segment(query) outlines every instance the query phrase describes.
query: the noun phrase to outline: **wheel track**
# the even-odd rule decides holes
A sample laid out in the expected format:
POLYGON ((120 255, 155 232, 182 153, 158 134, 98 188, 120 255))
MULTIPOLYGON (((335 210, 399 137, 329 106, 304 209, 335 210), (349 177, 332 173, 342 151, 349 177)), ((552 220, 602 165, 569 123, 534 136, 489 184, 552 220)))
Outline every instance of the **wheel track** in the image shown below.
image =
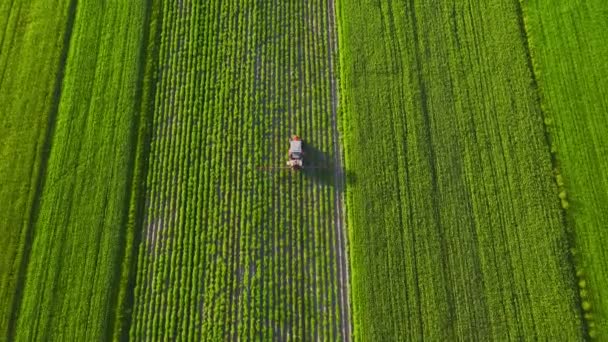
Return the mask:
POLYGON ((345 228, 343 207, 344 181, 344 177, 341 154, 342 148, 340 144, 337 119, 338 96, 334 66, 334 50, 337 54, 338 49, 335 37, 336 30, 335 21, 335 4, 334 0, 328 0, 327 5, 327 10, 328 60, 330 80, 331 104, 331 111, 332 125, 334 166, 335 214, 334 220, 336 233, 336 249, 338 260, 338 273, 340 281, 340 326, 343 340, 347 341, 351 340, 350 312, 349 291, 349 279, 347 241, 347 236, 345 228))

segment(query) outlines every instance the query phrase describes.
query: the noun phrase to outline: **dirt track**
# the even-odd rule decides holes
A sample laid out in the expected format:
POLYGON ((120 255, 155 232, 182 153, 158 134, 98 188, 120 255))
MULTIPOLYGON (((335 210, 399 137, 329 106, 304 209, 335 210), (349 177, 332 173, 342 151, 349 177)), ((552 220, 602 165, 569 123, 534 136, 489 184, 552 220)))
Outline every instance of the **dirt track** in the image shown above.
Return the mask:
POLYGON ((338 131, 337 114, 337 109, 339 101, 336 80, 337 76, 334 66, 334 58, 337 54, 335 12, 334 0, 328 0, 327 7, 328 33, 328 60, 331 90, 332 131, 334 146, 334 185, 336 194, 335 199, 335 213, 336 245, 335 247, 338 260, 338 274, 340 283, 339 292, 340 317, 341 317, 340 327, 344 341, 351 341, 349 282, 347 235, 344 219, 343 199, 345 182, 341 155, 342 149, 340 142, 340 136, 338 131))

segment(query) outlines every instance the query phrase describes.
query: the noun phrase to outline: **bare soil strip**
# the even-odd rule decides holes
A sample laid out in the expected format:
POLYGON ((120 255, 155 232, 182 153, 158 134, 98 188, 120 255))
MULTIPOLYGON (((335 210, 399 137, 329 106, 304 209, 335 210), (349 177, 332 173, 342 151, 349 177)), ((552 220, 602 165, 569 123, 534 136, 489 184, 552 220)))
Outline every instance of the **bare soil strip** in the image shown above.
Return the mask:
POLYGON ((337 107, 339 102, 336 83, 336 76, 334 68, 334 57, 337 53, 334 0, 328 0, 327 12, 328 28, 328 60, 330 80, 332 120, 332 127, 334 154, 334 166, 335 210, 336 248, 336 254, 338 258, 338 273, 340 284, 339 290, 340 294, 339 302, 340 308, 340 327, 344 341, 351 341, 349 289, 349 277, 346 227, 344 223, 343 199, 344 189, 344 175, 342 163, 340 139, 337 124, 337 107))

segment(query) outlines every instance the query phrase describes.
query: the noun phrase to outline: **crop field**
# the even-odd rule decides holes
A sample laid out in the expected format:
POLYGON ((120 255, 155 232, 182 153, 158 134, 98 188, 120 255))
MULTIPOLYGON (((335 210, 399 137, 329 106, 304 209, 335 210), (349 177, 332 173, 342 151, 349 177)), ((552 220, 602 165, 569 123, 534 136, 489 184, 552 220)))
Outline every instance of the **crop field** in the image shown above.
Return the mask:
MULTIPOLYGON (((5 330, 9 340, 98 340, 107 336, 115 310, 113 304, 119 282, 126 212, 129 204, 131 166, 135 151, 132 147, 137 117, 135 100, 139 82, 139 57, 143 35, 144 10, 141 6, 117 3, 103 6, 90 2, 76 6, 75 2, 50 4, 42 1, 21 6, 35 18, 42 10, 57 14, 56 18, 43 27, 33 27, 38 21, 18 23, 16 35, 24 55, 31 44, 38 44, 39 35, 48 35, 51 52, 43 57, 49 61, 40 68, 54 68, 49 73, 53 76, 44 88, 38 88, 36 76, 18 68, 11 70, 22 86, 13 91, 29 96, 36 95, 45 100, 33 106, 24 100, 29 116, 45 110, 49 118, 43 117, 31 135, 16 137, 31 145, 24 149, 31 155, 21 157, 36 160, 23 175, 42 172, 33 176, 30 185, 25 181, 17 185, 24 188, 24 199, 33 202, 26 215, 12 217, 15 231, 28 250, 20 256, 27 265, 10 285, 17 284, 18 299, 3 308, 12 306, 14 318, 1 320, 11 324, 5 330), (27 93, 31 87, 48 96, 27 93), (28 29, 21 38, 17 36, 24 27, 28 29)), ((26 63, 37 64, 33 56, 26 63)), ((3 292, 3 304, 10 302, 3 292)), ((26 110, 18 106, 15 113, 26 110)))
POLYGON ((559 171, 557 181, 560 188, 560 196, 568 212, 568 223, 572 227, 576 249, 578 286, 589 327, 589 334, 603 340, 608 338, 608 258, 607 250, 608 232, 605 227, 608 220, 608 167, 608 72, 606 34, 608 27, 608 4, 604 1, 571 1, 558 6, 548 1, 529 2, 525 8, 526 24, 530 38, 530 46, 540 87, 546 121, 551 137, 553 151, 559 171))
POLYGON ((338 15, 340 35, 341 92, 344 106, 346 171, 356 175, 357 182, 347 188, 347 205, 350 245, 354 335, 362 340, 455 340, 500 340, 504 339, 577 340, 584 335, 567 239, 538 101, 521 32, 518 4, 511 1, 496 1, 489 5, 466 1, 428 7, 424 1, 394 1, 385 3, 340 0, 338 15))
POLYGON ((1 2, 0 8, 0 56, 0 181, 0 336, 4 336, 7 330, 16 290, 18 286, 23 254, 26 244, 30 224, 32 203, 35 201, 40 175, 39 171, 48 127, 48 114, 56 109, 56 104, 50 96, 44 96, 54 92, 57 87, 56 82, 62 51, 62 35, 65 30, 67 15, 67 6, 62 2, 46 2, 49 6, 22 6, 12 11, 10 2, 1 2), (24 20, 25 16, 39 20, 37 28, 26 28, 24 20), (44 50, 47 54, 41 55, 35 53, 34 46, 44 50), (38 84, 35 89, 28 86, 34 83, 38 84))
POLYGON ((608 73, 606 37, 608 4, 603 0, 537 1, 312 0, 306 1, 191 0, 103 1, 12 0, 0 2, 0 341, 185 340, 232 341, 583 340, 608 338, 608 260, 606 253, 608 214, 608 73), (295 171, 287 167, 289 140, 295 133, 304 139, 304 170, 295 171))
POLYGON ((332 94, 327 4, 322 1, 277 5, 265 2, 234 1, 184 2, 179 6, 158 7, 157 51, 154 72, 155 85, 147 178, 145 182, 143 231, 139 250, 132 322, 129 335, 134 340, 178 339, 241 340, 341 340, 347 332, 343 326, 342 277, 336 226, 335 180, 331 171, 316 169, 299 174, 272 168, 284 166, 288 137, 297 132, 307 139, 310 162, 329 165, 333 163, 332 94))

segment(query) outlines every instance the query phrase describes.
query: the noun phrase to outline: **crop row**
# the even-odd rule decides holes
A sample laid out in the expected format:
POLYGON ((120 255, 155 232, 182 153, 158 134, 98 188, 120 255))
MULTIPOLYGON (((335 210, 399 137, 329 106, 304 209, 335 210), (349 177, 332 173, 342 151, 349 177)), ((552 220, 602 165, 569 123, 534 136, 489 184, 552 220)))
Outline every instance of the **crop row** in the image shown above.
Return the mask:
POLYGON ((330 101, 325 12, 323 2, 281 4, 251 3, 244 0, 224 1, 185 2, 180 6, 164 2, 161 12, 152 133, 145 195, 146 209, 139 252, 131 334, 132 339, 180 338, 222 340, 236 338, 243 340, 286 338, 332 339, 339 338, 337 296, 339 286, 336 270, 333 191, 324 170, 295 175, 286 171, 260 171, 257 166, 284 166, 289 134, 301 134, 307 141, 314 154, 330 161, 331 141, 330 101))

